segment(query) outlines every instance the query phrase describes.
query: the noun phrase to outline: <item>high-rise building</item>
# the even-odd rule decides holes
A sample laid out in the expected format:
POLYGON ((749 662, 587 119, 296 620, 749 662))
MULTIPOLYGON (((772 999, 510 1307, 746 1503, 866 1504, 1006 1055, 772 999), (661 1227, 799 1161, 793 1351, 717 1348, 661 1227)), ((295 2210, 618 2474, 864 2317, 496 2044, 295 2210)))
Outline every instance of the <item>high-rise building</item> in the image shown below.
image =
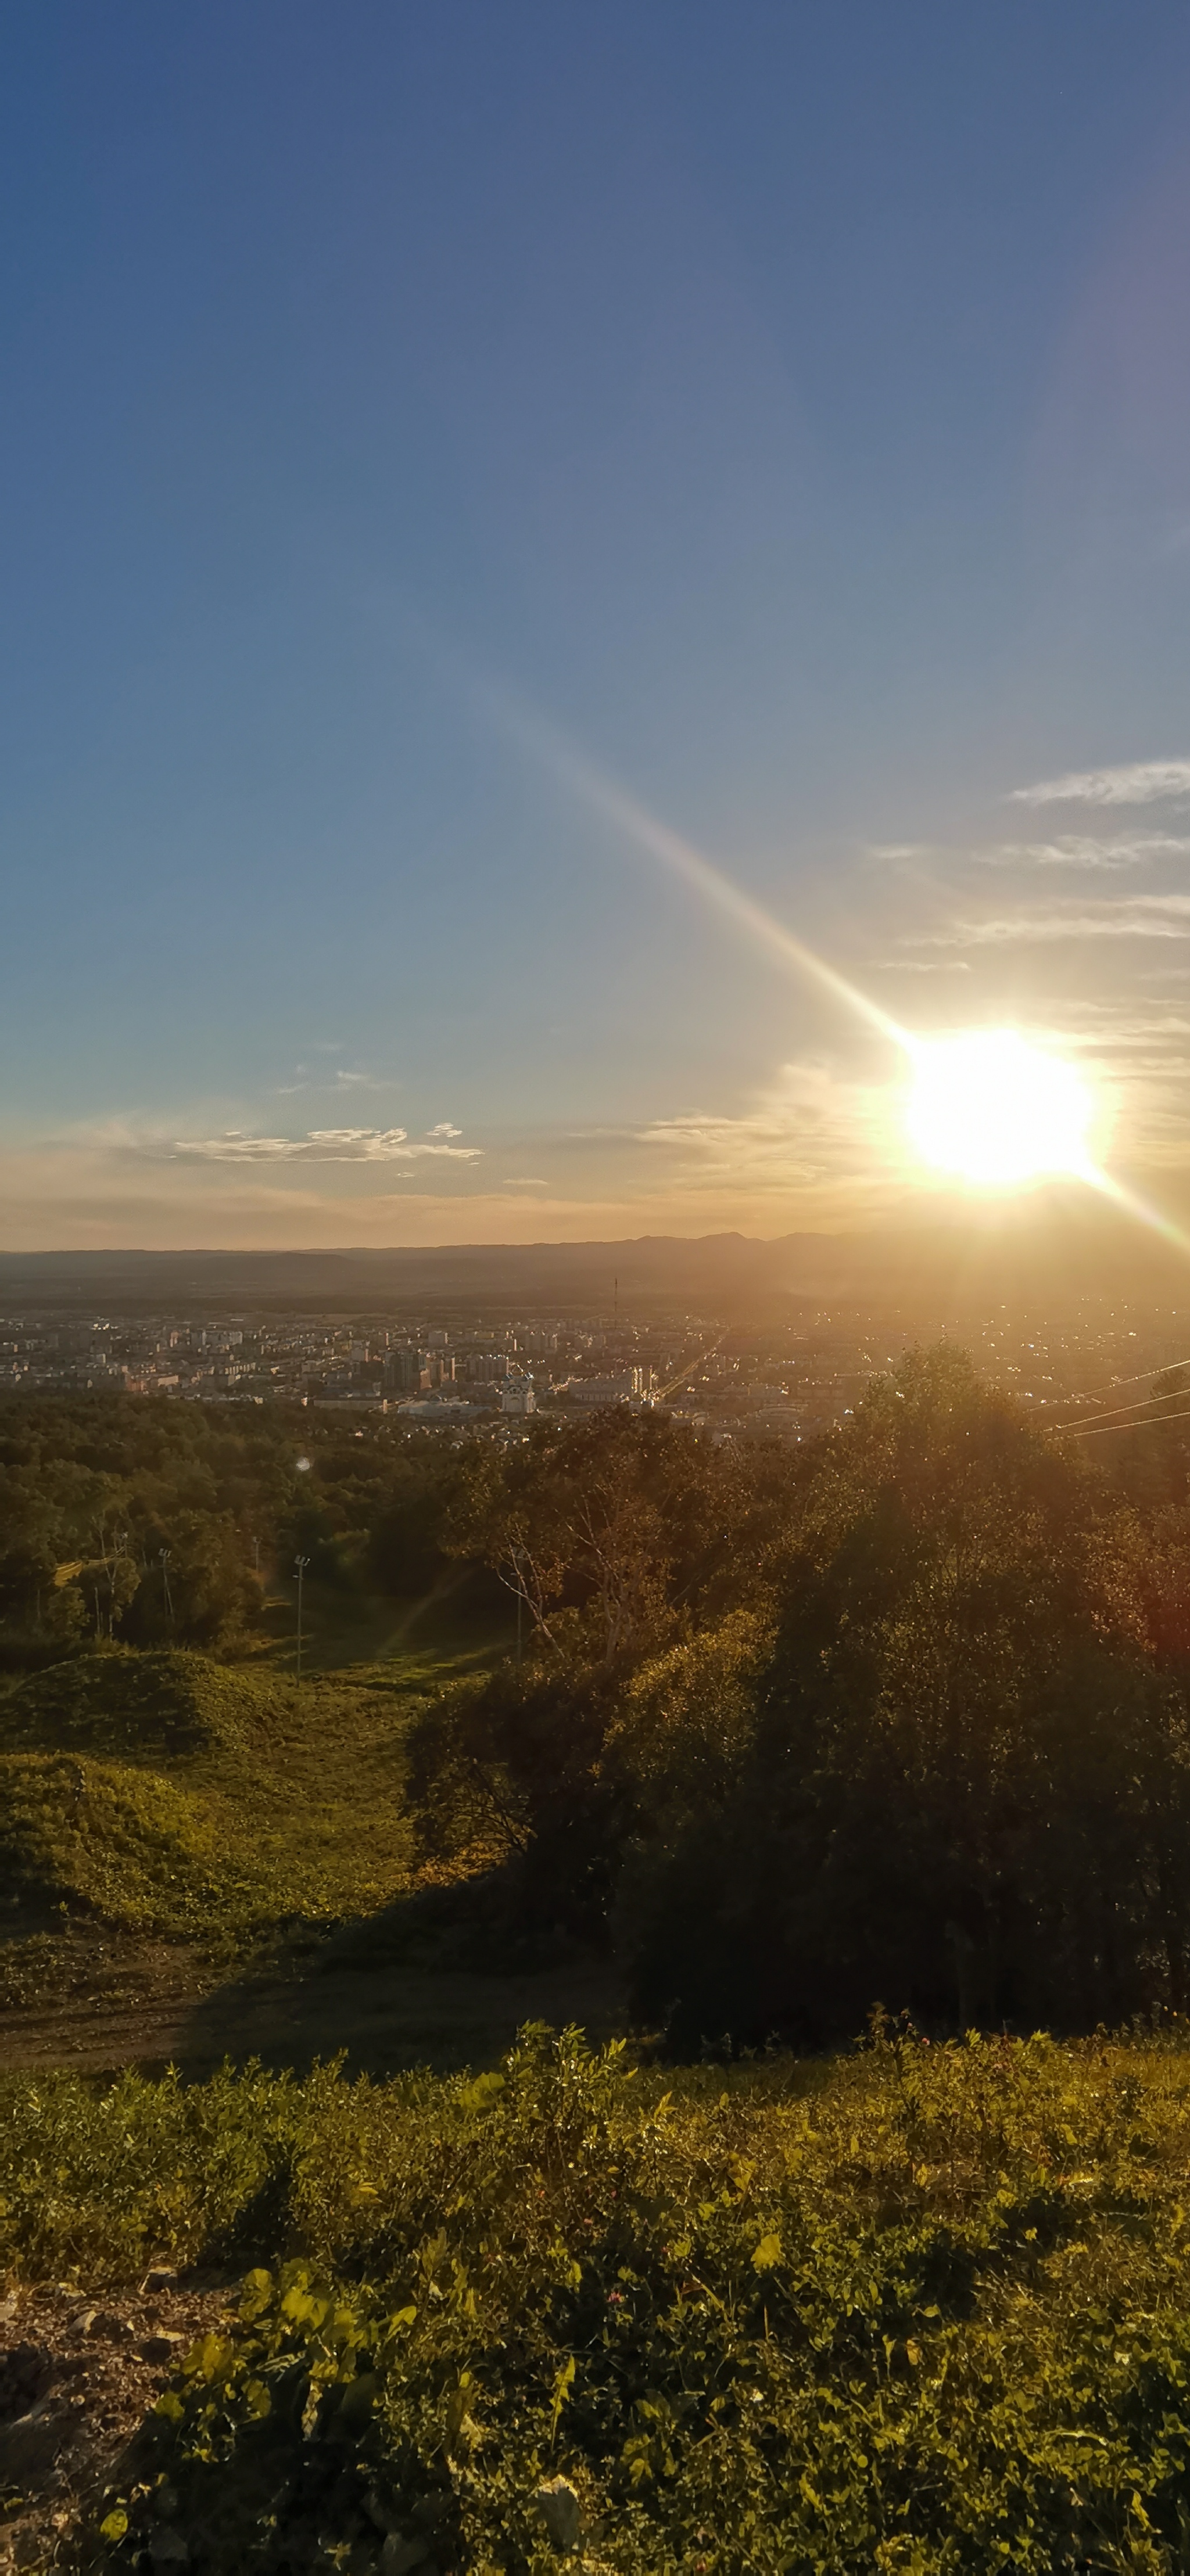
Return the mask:
POLYGON ((418 1392, 421 1381, 421 1356, 412 1345, 389 1350, 384 1359, 382 1373, 382 1386, 385 1393, 409 1394, 418 1392))

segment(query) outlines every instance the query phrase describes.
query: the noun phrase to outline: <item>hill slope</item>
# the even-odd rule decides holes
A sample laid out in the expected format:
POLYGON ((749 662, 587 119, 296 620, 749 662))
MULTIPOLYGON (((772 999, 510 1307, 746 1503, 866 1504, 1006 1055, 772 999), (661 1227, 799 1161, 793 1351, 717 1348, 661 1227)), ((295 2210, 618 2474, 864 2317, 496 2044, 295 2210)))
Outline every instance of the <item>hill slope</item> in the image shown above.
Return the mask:
POLYGON ((277 1675, 223 1667, 194 1652, 136 1653, 103 1652, 34 1676, 0 1704, 0 1860, 22 1921, 42 1921, 57 1906, 225 1949, 271 1924, 357 1915, 389 1900, 409 1879, 409 1838, 404 1799, 405 1723, 424 1695, 416 1668, 403 1680, 311 1680, 300 1688, 277 1675))

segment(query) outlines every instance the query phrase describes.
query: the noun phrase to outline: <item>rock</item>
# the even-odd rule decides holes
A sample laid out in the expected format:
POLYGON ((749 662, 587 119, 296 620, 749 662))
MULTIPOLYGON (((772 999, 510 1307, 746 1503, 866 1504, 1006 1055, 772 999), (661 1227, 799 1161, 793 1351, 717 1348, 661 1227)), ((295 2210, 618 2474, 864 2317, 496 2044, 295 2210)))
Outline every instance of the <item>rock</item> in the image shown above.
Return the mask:
POLYGON ((0 2488, 23 2492, 46 2475, 71 2431, 71 2419, 52 2396, 36 2407, 0 2428, 0 2488))
POLYGON ((82 2330, 86 2339, 105 2340, 120 2343, 127 2343, 135 2340, 135 2330, 129 2321, 121 2318, 112 2311, 98 2309, 89 2312, 88 2320, 82 2330))
POLYGON ((396 2532, 390 2532, 383 2544, 380 2561, 383 2576, 412 2576, 412 2571, 425 2567, 429 2559, 429 2551, 426 2542, 419 2538, 407 2538, 396 2532))
POLYGON ((189 2558, 188 2546, 182 2536, 170 2525, 159 2525, 152 2533, 149 2540, 149 2556, 154 2569, 177 2569, 187 2565, 189 2558))
POLYGON ((535 2500, 546 2526, 547 2535, 552 2546, 560 2554, 569 2554, 578 2548, 581 2535, 582 2519, 578 2496, 570 2482, 561 2476, 543 2483, 536 2492, 535 2500))
POLYGON ((25 2414, 44 2397, 55 2376, 55 2363, 49 2348, 24 2341, 10 2348, 0 2359, 0 2420, 25 2414))
POLYGON ((175 2359, 185 2340, 181 2335, 159 2329, 143 2339, 138 2348, 141 2358, 150 2364, 167 2365, 175 2359))
POLYGON ((167 2265, 161 2264, 150 2267, 141 2285, 140 2295, 147 2296, 173 2290, 177 2287, 178 2275, 176 2269, 167 2265))

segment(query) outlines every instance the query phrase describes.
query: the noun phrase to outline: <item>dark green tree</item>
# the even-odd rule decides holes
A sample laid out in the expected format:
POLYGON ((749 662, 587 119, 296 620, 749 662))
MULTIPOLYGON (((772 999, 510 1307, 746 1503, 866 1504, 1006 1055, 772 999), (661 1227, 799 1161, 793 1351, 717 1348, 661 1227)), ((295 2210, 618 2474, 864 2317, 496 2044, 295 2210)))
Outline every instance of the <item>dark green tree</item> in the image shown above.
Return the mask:
POLYGON ((691 1819, 638 1876, 633 1929, 638 2000, 650 2016, 669 2015, 685 2043, 719 2031, 823 2040, 854 2032, 875 2000, 942 2020, 1093 2021, 1184 1996, 1190 1943, 1190 1754, 1183 1673, 1151 1634, 1140 1570, 1145 1558, 1137 1519, 1083 1463, 1046 1439, 1012 1404, 982 1388, 965 1358, 945 1348, 912 1358, 871 1388, 853 1423, 825 1448, 784 1574, 775 1644, 757 1688, 755 1725, 729 1794, 691 1819))

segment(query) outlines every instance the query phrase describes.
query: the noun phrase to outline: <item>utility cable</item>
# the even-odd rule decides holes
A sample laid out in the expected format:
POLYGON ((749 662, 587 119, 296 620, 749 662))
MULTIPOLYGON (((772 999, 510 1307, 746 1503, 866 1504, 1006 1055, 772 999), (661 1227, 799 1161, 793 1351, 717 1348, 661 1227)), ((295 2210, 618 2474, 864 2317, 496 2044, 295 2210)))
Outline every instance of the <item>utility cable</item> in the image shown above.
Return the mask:
POLYGON ((1167 1368, 1190 1367, 1190 1357, 1163 1363, 1160 1367, 1140 1372, 1129 1378, 1115 1379, 1093 1389, 1079 1391, 1066 1398, 1054 1400, 1060 1409, 1091 1400, 1098 1395, 1163 1374, 1167 1368))
POLYGON ((1108 1421, 1083 1429, 1071 1430, 1066 1436, 1076 1439, 1098 1436, 1103 1436, 1107 1433, 1161 1426, 1165 1423, 1190 1418, 1190 1407, 1181 1413, 1150 1416, 1147 1421, 1108 1421))
MULTIPOLYGON (((1143 1411, 1146 1407, 1170 1404, 1190 1394, 1190 1386, 1182 1386, 1163 1395, 1136 1399, 1124 1406, 1104 1409, 1098 1414, 1066 1424, 1047 1420, 1047 1427, 1063 1433, 1080 1430, 1092 1423, 1107 1422, 1143 1411)), ((1160 1419, 1161 1415, 1155 1415, 1151 1418, 1160 1419)))

